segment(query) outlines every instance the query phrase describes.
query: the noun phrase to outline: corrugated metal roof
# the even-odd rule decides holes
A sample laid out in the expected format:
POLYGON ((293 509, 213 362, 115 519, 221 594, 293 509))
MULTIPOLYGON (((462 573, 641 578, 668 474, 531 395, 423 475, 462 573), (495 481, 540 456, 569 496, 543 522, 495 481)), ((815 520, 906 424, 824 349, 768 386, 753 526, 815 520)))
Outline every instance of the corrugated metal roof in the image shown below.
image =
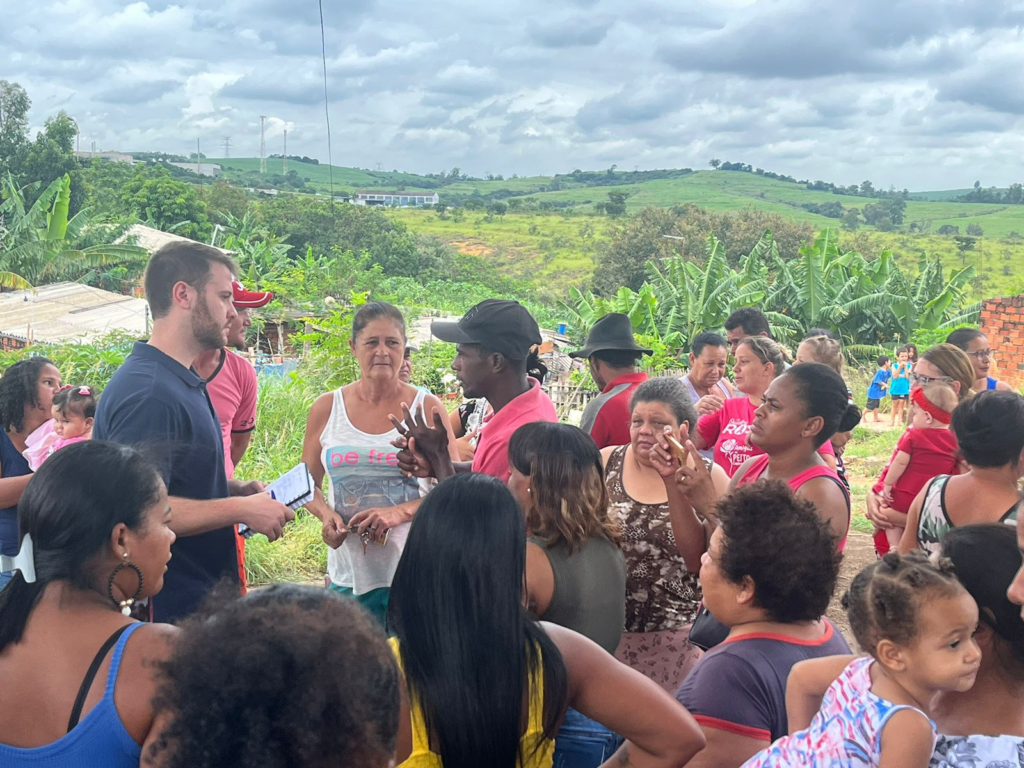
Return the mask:
POLYGON ((39 287, 36 292, 20 291, 0 294, 0 335, 27 341, 54 343, 77 340, 88 341, 117 330, 135 334, 141 338, 147 331, 146 322, 148 308, 145 300, 135 298, 72 282, 66 282, 39 287))
MULTIPOLYGON (((161 247, 172 242, 186 242, 193 243, 197 241, 140 224, 134 224, 125 233, 125 239, 129 236, 135 236, 137 244, 152 254, 161 247)), ((221 248, 216 249, 228 255, 230 252, 221 248)))

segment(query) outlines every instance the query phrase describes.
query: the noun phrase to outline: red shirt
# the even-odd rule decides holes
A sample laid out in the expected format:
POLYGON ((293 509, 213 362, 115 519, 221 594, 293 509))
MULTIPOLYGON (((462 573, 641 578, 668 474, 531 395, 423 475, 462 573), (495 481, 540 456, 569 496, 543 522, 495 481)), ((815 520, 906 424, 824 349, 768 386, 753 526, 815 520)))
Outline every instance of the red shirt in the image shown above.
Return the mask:
POLYGON ((599 449, 611 446, 618 446, 630 443, 630 401, 636 389, 648 379, 648 374, 641 372, 620 376, 608 384, 601 394, 587 405, 581 421, 581 428, 593 438, 599 449))
POLYGON ((508 444, 513 433, 522 425, 536 421, 557 422, 557 415, 553 405, 536 380, 529 378, 530 389, 513 399, 500 410, 485 417, 472 464, 472 471, 490 475, 504 482, 508 480, 510 473, 508 457, 508 444))
MULTIPOLYGON (((764 453, 760 448, 749 443, 748 437, 754 418, 756 408, 745 394, 738 397, 727 399, 721 409, 715 413, 702 415, 697 422, 697 430, 707 445, 714 447, 713 461, 723 468, 731 478, 747 459, 764 453)), ((835 452, 829 440, 817 450, 819 454, 834 456, 835 452)))
POLYGON ((221 364, 207 382, 206 387, 221 428, 225 458, 225 467, 228 479, 233 477, 234 467, 231 458, 231 433, 242 433, 252 431, 255 426, 258 392, 257 376, 254 368, 246 359, 225 348, 221 364))
MULTIPOLYGON (((958 443, 951 429, 907 429, 900 438, 890 462, 900 450, 911 456, 909 463, 893 487, 893 500, 889 507, 899 512, 907 513, 914 499, 929 481, 940 475, 959 474, 958 443)), ((872 490, 876 493, 883 493, 888 464, 872 490)))

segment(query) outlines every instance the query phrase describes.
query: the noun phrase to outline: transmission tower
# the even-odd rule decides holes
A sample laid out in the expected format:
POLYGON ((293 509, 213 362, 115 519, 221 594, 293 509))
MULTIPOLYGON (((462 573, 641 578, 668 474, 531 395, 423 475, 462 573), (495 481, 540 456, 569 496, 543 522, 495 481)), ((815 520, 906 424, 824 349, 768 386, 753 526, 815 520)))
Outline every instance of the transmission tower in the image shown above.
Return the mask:
POLYGON ((265 141, 265 124, 266 116, 260 116, 261 123, 260 136, 260 174, 266 174, 267 171, 266 166, 265 141))
POLYGON ((288 160, 287 149, 287 130, 284 130, 283 135, 284 144, 283 155, 283 174, 287 174, 288 170, 287 169, 288 160))
POLYGON ((223 149, 225 158, 230 158, 230 150, 232 149, 231 136, 226 136, 223 140, 223 149))

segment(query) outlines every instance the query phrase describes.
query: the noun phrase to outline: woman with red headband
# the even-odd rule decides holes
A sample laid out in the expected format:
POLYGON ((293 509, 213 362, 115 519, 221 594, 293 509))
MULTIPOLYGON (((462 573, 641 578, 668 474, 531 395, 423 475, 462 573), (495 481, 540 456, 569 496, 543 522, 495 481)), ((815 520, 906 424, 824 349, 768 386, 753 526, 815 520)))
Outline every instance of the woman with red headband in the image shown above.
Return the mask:
POLYGON ((940 474, 927 482, 911 504, 904 534, 899 543, 899 552, 904 553, 914 549, 937 552, 946 533, 953 528, 969 525, 1001 522, 1015 525, 1020 498, 1018 483, 1024 472, 1024 397, 1014 392, 985 391, 961 403, 952 414, 951 428, 959 446, 959 455, 970 468, 964 475, 940 474))
POLYGON ((933 382, 913 389, 911 393, 910 424, 901 437, 890 460, 872 490, 884 498, 887 504, 885 524, 876 523, 875 542, 876 552, 881 556, 899 545, 907 524, 907 515, 915 498, 928 482, 939 475, 950 475, 959 473, 959 450, 956 437, 950 430, 951 415, 958 402, 957 393, 945 383, 933 382))

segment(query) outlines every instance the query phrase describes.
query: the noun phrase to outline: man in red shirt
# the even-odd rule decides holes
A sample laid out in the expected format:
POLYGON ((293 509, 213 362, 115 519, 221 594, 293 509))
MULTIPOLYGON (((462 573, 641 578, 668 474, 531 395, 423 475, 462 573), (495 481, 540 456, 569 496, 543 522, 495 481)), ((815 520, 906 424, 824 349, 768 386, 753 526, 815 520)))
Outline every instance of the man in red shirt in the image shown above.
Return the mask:
POLYGON ((637 364, 643 355, 652 353, 651 349, 640 347, 634 339, 631 322, 626 314, 610 313, 599 319, 592 327, 583 348, 569 353, 570 357, 586 359, 593 379, 602 392, 589 403, 584 411, 580 427, 592 437, 599 448, 623 445, 630 443, 630 400, 635 389, 648 379, 647 373, 637 372, 637 364))
MULTIPOLYGON (((225 455, 225 470, 229 480, 248 448, 255 425, 258 396, 257 376, 254 368, 248 360, 228 348, 245 349, 245 333, 252 323, 248 310, 264 306, 273 299, 273 293, 247 291, 237 279, 233 283, 233 302, 237 315, 228 328, 226 347, 204 351, 194 360, 193 367, 200 378, 205 381, 207 392, 220 424, 225 455)), ((236 531, 236 547, 238 551, 239 573, 244 593, 246 585, 244 566, 244 539, 236 531)))
POLYGON ((399 468, 420 477, 433 476, 440 480, 456 472, 470 471, 488 474, 506 483, 509 477, 508 444, 511 436, 520 425, 537 421, 557 422, 557 412, 537 380, 527 374, 531 349, 542 342, 538 324, 521 304, 509 300, 489 299, 473 306, 459 322, 434 321, 431 326, 432 334, 443 341, 457 344, 456 355, 452 366, 467 398, 486 398, 494 412, 485 417, 473 461, 452 463, 447 450, 447 431, 437 426, 443 415, 426 414, 425 425, 414 417, 412 425, 395 424, 403 436, 415 437, 418 449, 415 453, 409 450, 404 438, 399 440, 399 468))

